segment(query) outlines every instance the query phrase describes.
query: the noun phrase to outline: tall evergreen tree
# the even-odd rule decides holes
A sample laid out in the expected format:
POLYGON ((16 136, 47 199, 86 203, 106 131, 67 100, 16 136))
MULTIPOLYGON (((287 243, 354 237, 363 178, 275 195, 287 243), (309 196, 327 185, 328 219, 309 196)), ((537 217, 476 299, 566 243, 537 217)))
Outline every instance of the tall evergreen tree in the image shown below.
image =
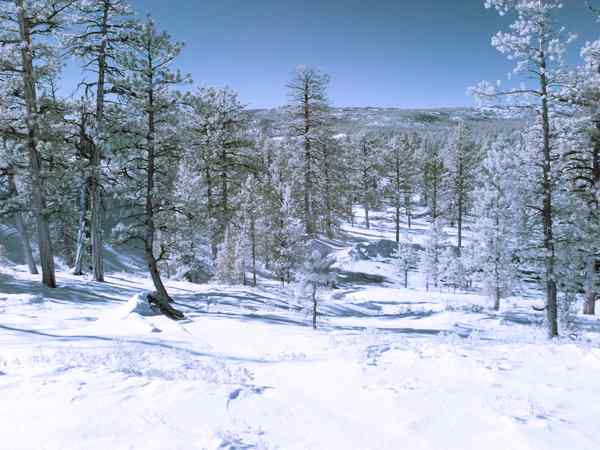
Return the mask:
POLYGON ((65 24, 74 0, 39 0, 35 2, 1 0, 0 5, 0 66, 3 76, 14 88, 11 92, 18 112, 13 116, 14 120, 4 132, 8 131, 23 144, 24 149, 28 155, 32 208, 37 223, 37 236, 42 272, 42 281, 47 287, 56 288, 54 253, 50 231, 49 214, 47 207, 47 186, 44 163, 42 155, 44 139, 42 124, 44 116, 49 110, 48 106, 50 97, 48 84, 60 67, 57 52, 57 34, 65 24))
POLYGON ((304 225, 307 236, 314 237, 317 231, 316 202, 316 186, 319 173, 322 168, 319 166, 320 156, 323 150, 324 142, 323 132, 326 128, 329 117, 329 105, 327 97, 327 90, 330 80, 328 75, 314 68, 302 66, 296 70, 287 86, 289 92, 290 102, 289 110, 290 118, 290 135, 296 139, 301 149, 302 154, 300 166, 303 182, 302 189, 304 213, 304 225))
POLYGON ((556 259, 555 215, 554 200, 557 181, 555 167, 553 133, 555 117, 552 113, 560 106, 562 89, 568 81, 564 68, 564 56, 567 45, 574 39, 574 35, 565 35, 562 29, 556 22, 555 13, 563 6, 559 0, 486 0, 485 7, 495 8, 502 16, 509 12, 515 14, 516 18, 509 32, 500 32, 492 39, 493 46, 516 63, 514 72, 521 75, 535 77, 535 86, 527 86, 501 92, 492 84, 484 83, 474 90, 477 95, 484 98, 497 98, 503 96, 508 96, 521 99, 519 106, 528 106, 536 113, 536 124, 539 128, 538 141, 532 145, 541 150, 535 157, 540 166, 539 181, 541 207, 539 208, 543 231, 543 246, 545 269, 546 310, 550 337, 558 336, 558 309, 556 259))
POLYGON ((88 204, 91 212, 91 263, 93 276, 96 281, 104 281, 103 233, 102 163, 108 138, 105 115, 107 96, 113 89, 112 79, 122 77, 122 65, 118 58, 124 51, 124 45, 128 38, 129 31, 132 26, 128 4, 123 0, 83 0, 75 3, 75 32, 68 38, 68 45, 73 54, 82 60, 85 69, 91 73, 92 77, 83 81, 86 97, 91 90, 95 104, 91 113, 84 111, 80 123, 80 140, 81 152, 89 161, 89 165, 86 169, 87 173, 81 183, 80 206, 83 210, 80 216, 77 244, 77 253, 75 274, 81 274, 85 227, 85 210, 88 204), (89 194, 89 202, 84 199, 89 194))
POLYGON ((167 257, 173 242, 160 242, 159 235, 173 223, 172 217, 181 212, 174 202, 174 179, 181 150, 177 137, 177 124, 179 96, 172 88, 185 82, 185 78, 169 68, 181 52, 181 45, 172 43, 170 36, 157 30, 153 20, 149 18, 138 26, 128 42, 129 50, 123 63, 127 76, 115 86, 121 94, 123 102, 122 123, 127 124, 123 131, 123 138, 128 140, 130 151, 122 155, 120 176, 131 197, 132 221, 128 227, 126 239, 139 241, 143 244, 146 261, 157 294, 156 299, 167 314, 174 318, 181 318, 182 314, 172 308, 169 304, 171 299, 163 283, 158 264, 167 257))

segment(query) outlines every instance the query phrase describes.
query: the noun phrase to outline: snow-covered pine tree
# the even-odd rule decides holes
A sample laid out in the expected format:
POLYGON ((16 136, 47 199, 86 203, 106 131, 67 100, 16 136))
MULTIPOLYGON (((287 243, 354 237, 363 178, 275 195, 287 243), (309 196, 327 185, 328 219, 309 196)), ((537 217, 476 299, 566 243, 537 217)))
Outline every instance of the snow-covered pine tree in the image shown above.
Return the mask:
POLYGON ((475 172, 480 159, 478 146, 475 143, 471 131, 464 122, 459 122, 450 135, 444 149, 445 165, 447 168, 447 180, 448 194, 451 210, 449 214, 453 221, 456 220, 457 230, 457 250, 460 255, 463 244, 463 226, 465 216, 469 209, 471 200, 471 195, 474 188, 474 184, 475 172))
POLYGON ((494 309, 499 310, 502 298, 512 294, 518 275, 518 251, 520 247, 518 224, 520 215, 524 213, 519 196, 518 189, 522 187, 519 181, 522 166, 520 157, 516 153, 514 143, 502 136, 490 143, 480 174, 479 187, 475 194, 475 218, 472 240, 473 258, 478 269, 478 275, 488 295, 493 299, 494 309))
POLYGON ((190 149, 195 154, 197 170, 202 173, 205 190, 207 211, 210 223, 210 235, 213 257, 216 258, 217 247, 224 239, 225 230, 236 212, 236 207, 233 200, 238 193, 243 179, 251 168, 253 154, 250 141, 247 137, 247 117, 236 93, 230 89, 200 88, 194 94, 187 97, 185 103, 188 108, 187 118, 190 149))
MULTIPOLYGON (((170 232, 173 244, 168 263, 174 268, 175 276, 193 282, 206 282, 214 272, 214 259, 212 254, 207 203, 206 188, 201 168, 203 160, 198 160, 196 152, 188 147, 183 152, 178 165, 178 171, 174 185, 174 201, 185 214, 177 214, 174 218, 175 222, 170 232)), ((187 127, 183 126, 179 130, 185 143, 192 142, 192 138, 188 133, 187 127)))
POLYGON ((283 283, 291 281, 293 268, 297 265, 300 246, 305 241, 303 237, 302 220, 297 217, 297 213, 302 210, 293 195, 297 185, 293 184, 292 169, 290 165, 289 153, 293 147, 289 148, 283 141, 279 147, 274 148, 270 158, 264 196, 267 201, 267 205, 264 215, 269 217, 265 229, 271 237, 265 241, 269 247, 266 252, 269 256, 272 269, 279 280, 283 283))
POLYGON ((127 231, 127 239, 143 242, 145 257, 161 308, 174 319, 184 316, 169 305, 171 300, 161 279, 159 263, 168 257, 172 241, 160 241, 159 234, 168 238, 167 230, 174 225, 173 217, 181 211, 174 202, 174 181, 181 152, 177 132, 177 124, 179 96, 172 88, 187 81, 179 73, 171 70, 170 66, 180 53, 182 45, 172 43, 169 35, 158 31, 153 20, 149 17, 145 22, 138 25, 128 41, 128 50, 123 63, 127 75, 115 85, 123 101, 121 138, 128 141, 130 151, 120 154, 119 175, 124 195, 128 195, 130 200, 131 218, 127 231))
POLYGON ((323 230, 328 239, 333 239, 336 230, 339 226, 340 218, 343 212, 344 204, 344 192, 345 186, 343 185, 344 173, 347 169, 347 163, 343 147, 343 142, 339 139, 331 136, 330 130, 325 128, 320 141, 320 146, 319 175, 316 181, 318 196, 317 208, 319 229, 323 230))
POLYGON ((600 179, 600 39, 584 45, 581 52, 584 62, 573 75, 573 83, 565 96, 571 105, 576 105, 579 111, 575 118, 571 119, 574 132, 569 136, 561 134, 570 141, 565 143, 566 151, 562 153, 566 163, 565 171, 571 182, 571 190, 574 196, 571 202, 577 205, 572 209, 573 216, 571 220, 575 225, 575 230, 570 231, 575 240, 572 244, 578 248, 579 257, 583 259, 583 281, 584 299, 583 314, 594 315, 596 310, 596 304, 600 296, 600 248, 597 237, 600 232, 600 201, 599 197, 600 179))
POLYGON ((0 64, 2 68, 3 78, 2 84, 8 83, 11 88, 8 92, 20 110, 18 114, 11 114, 12 122, 2 130, 5 136, 10 136, 22 144, 28 156, 32 211, 35 217, 37 226, 37 240, 39 251, 43 284, 52 288, 56 287, 54 256, 47 205, 47 178, 43 155, 43 143, 42 122, 45 115, 52 111, 47 100, 53 87, 49 86, 60 66, 58 59, 58 34, 68 20, 74 0, 37 0, 33 2, 22 0, 1 0, 0 5, 0 64))
POLYGON ((435 220, 441 217, 444 209, 444 201, 447 191, 447 169, 444 163, 442 148, 442 143, 439 136, 429 135, 424 140, 421 156, 421 168, 423 180, 423 196, 429 208, 432 219, 435 220))
POLYGON ((0 148, 0 217, 12 217, 16 229, 18 234, 24 256, 30 273, 36 275, 38 274, 37 266, 34 258, 27 225, 26 216, 24 212, 28 210, 28 196, 24 189, 19 187, 18 183, 25 181, 17 178, 22 178, 21 169, 26 167, 26 163, 22 160, 22 156, 18 146, 14 141, 10 141, 5 137, 1 139, 0 148))
MULTIPOLYGON (((112 79, 120 77, 122 69, 120 58, 125 49, 125 45, 132 25, 130 8, 125 0, 86 0, 75 2, 74 32, 67 37, 67 45, 70 51, 83 62, 85 70, 92 75, 83 80, 81 84, 85 87, 85 98, 92 92, 93 107, 83 115, 80 122, 81 152, 88 160, 89 164, 85 169, 86 175, 81 183, 80 206, 84 208, 89 204, 90 213, 91 263, 93 276, 96 281, 104 281, 104 262, 103 251, 104 241, 102 201, 103 184, 102 163, 109 136, 105 122, 106 101, 113 89, 112 79), (82 200, 89 195, 89 201, 82 200)), ((86 221, 84 210, 80 217, 76 254, 78 255, 74 274, 82 274, 81 258, 83 250, 86 221)))
POLYGON ((248 258, 250 268, 252 275, 252 286, 256 287, 257 283, 257 273, 258 243, 259 239, 258 228, 260 221, 260 217, 263 211, 260 199, 260 188, 257 176, 252 174, 248 176, 243 185, 240 195, 239 204, 240 202, 239 218, 242 228, 240 235, 240 252, 243 256, 245 262, 248 258))
POLYGON ((419 136, 415 133, 403 133, 399 135, 393 135, 386 147, 385 163, 386 171, 386 176, 389 181, 387 185, 387 190, 392 200, 392 204, 395 211, 395 234, 396 242, 400 242, 401 214, 401 210, 403 209, 407 219, 408 228, 412 228, 412 215, 413 211, 412 204, 413 197, 417 183, 418 167, 418 161, 417 154, 420 144, 419 136))
POLYGON ((365 227, 370 230, 370 210, 379 206, 381 199, 382 185, 383 177, 381 177, 383 163, 382 159, 383 155, 381 143, 377 136, 373 133, 361 133, 358 137, 356 144, 357 148, 356 153, 358 184, 360 187, 360 202, 363 208, 365 219, 365 227))
POLYGON ((443 252, 440 259, 440 278, 444 285, 452 288, 455 294, 457 289, 465 286, 467 281, 467 272, 462 255, 457 248, 451 247, 447 247, 443 252))
POLYGON ((328 75, 314 68, 304 66, 300 66, 294 72, 290 81, 287 85, 290 100, 289 111, 290 124, 289 135, 298 143, 301 154, 299 161, 299 168, 303 182, 302 189, 304 216, 304 227, 307 236, 314 237, 317 231, 317 180, 320 176, 323 168, 321 165, 324 140, 323 135, 326 131, 329 118, 329 105, 327 95, 327 90, 330 80, 328 75))
POLYGON ((404 288, 408 288, 408 277, 411 270, 418 268, 420 257, 418 249, 411 238, 406 239, 398 242, 397 248, 391 256, 396 259, 396 264, 400 272, 402 273, 404 282, 404 288))
POLYGON ((426 234, 424 245, 424 252, 421 261, 421 272, 425 274, 426 282, 426 288, 428 291, 432 283, 434 287, 438 287, 441 276, 441 259, 445 250, 448 246, 448 237, 444 227, 444 223, 442 219, 438 218, 433 220, 432 224, 426 234))
POLYGON ((535 86, 529 82, 516 88, 503 91, 499 90, 497 85, 484 82, 471 91, 480 99, 497 99, 501 97, 519 99, 518 107, 528 107, 535 115, 535 126, 539 128, 537 135, 537 142, 533 142, 532 150, 539 149, 535 154, 535 160, 541 168, 535 175, 539 181, 540 205, 534 207, 539 210, 543 233, 542 245, 545 270, 546 309, 550 337, 558 336, 558 307, 556 261, 555 210, 554 205, 557 173, 554 169, 556 148, 553 133, 556 117, 554 112, 562 106, 562 92, 569 81, 564 64, 564 58, 567 46, 573 41, 575 35, 565 34, 564 29, 556 20, 556 12, 562 8, 562 2, 558 0, 485 0, 486 8, 494 8, 503 16, 510 12, 515 18, 508 32, 498 32, 492 40, 493 46, 510 60, 515 61, 514 73, 525 78, 535 77, 535 86))
POLYGON ((309 291, 312 305, 312 323, 313 329, 317 330, 318 304, 318 289, 331 283, 335 280, 336 274, 334 269, 335 259, 329 255, 325 255, 315 247, 310 240, 306 246, 308 253, 304 259, 302 267, 299 275, 301 285, 304 291, 309 291))
POLYGON ((218 282, 230 285, 240 284, 239 281, 240 281, 237 270, 238 259, 238 244, 237 233, 232 232, 233 224, 231 224, 226 227, 223 241, 219 246, 217 256, 215 263, 215 277, 218 282))

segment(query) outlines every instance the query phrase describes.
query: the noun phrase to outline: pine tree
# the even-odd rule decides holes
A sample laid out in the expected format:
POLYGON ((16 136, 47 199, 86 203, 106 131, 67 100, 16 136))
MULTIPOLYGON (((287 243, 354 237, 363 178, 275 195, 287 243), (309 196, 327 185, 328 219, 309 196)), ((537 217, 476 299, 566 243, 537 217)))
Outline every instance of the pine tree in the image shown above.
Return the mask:
POLYGON ((418 166, 417 151, 420 144, 418 135, 415 133, 410 134, 405 133, 392 137, 386 157, 387 176, 389 180, 388 189, 392 198, 392 202, 395 212, 395 232, 396 242, 400 242, 401 214, 401 209, 403 209, 407 219, 408 227, 412 228, 412 204, 413 196, 417 182, 418 166))
POLYGON ((445 147, 445 165, 447 169, 448 193, 452 210, 451 217, 456 220, 457 226, 457 250, 459 254, 463 246, 463 229, 464 217, 469 208, 471 199, 470 197, 474 186, 474 180, 475 170, 479 162, 478 149, 474 142, 469 129, 462 121, 453 130, 445 147))
POLYGON ((0 217, 5 216, 12 217, 21 243, 23 253, 30 273, 36 275, 38 274, 37 266, 34 258, 24 213, 27 209, 28 198, 18 187, 17 182, 17 178, 20 174, 20 168, 25 167, 25 163, 21 161, 18 146, 13 142, 9 142, 7 138, 3 138, 0 148, 0 185, 3 189, 0 193, 0 217))
POLYGON ((444 199, 447 189, 447 169, 444 163, 442 149, 442 145, 434 136, 428 136, 425 141, 422 156, 422 169, 424 197, 429 208, 431 216, 434 221, 442 216, 444 199))
POLYGON ((322 169, 319 163, 323 149, 324 143, 323 134, 327 126, 329 110, 327 95, 327 88, 329 84, 329 76, 317 69, 303 66, 297 68, 287 86, 290 99, 289 113, 290 119, 290 136, 297 140, 302 152, 301 163, 301 171, 303 182, 302 187, 305 231, 308 237, 314 237, 317 231, 316 202, 316 186, 319 173, 322 169))
POLYGON ((15 98, 21 109, 18 119, 7 128, 11 135, 22 143, 28 155, 32 210, 36 219, 37 233, 43 284, 52 288, 56 287, 54 256, 47 206, 47 185, 44 171, 42 122, 47 111, 46 104, 49 80, 53 79, 59 67, 57 56, 57 34, 64 25, 74 0, 39 0, 33 3, 22 0, 1 0, 0 6, 0 67, 13 88, 10 92, 15 98))
POLYGON ((382 188, 381 181, 382 153, 380 144, 377 138, 373 134, 365 133, 358 136, 357 149, 357 154, 358 184, 360 187, 360 200, 364 209, 365 221, 365 227, 370 230, 370 213, 371 209, 377 207, 381 196, 382 188))
POLYGON ((318 304, 318 289, 329 284, 335 280, 336 275, 333 266, 336 260, 328 255, 323 255, 319 250, 315 249, 310 250, 313 246, 310 241, 307 245, 309 252, 304 260, 300 275, 302 288, 310 290, 312 309, 312 323, 313 329, 317 330, 318 304))
POLYGON ((428 291, 432 283, 434 287, 438 287, 442 273, 441 268, 441 261, 443 253, 448 246, 448 237, 446 232, 445 232, 442 219, 433 219, 430 229, 427 232, 426 238, 424 244, 424 253, 421 262, 421 271, 425 273, 426 277, 426 288, 428 291))
POLYGON ((391 257, 396 258, 396 263, 404 278, 404 288, 408 288, 408 278, 409 272, 418 266, 420 260, 419 253, 415 245, 410 238, 404 241, 399 241, 397 248, 391 257))
POLYGON ((449 286, 453 288, 453 292, 456 293, 456 289, 465 286, 467 281, 467 269, 464 263, 461 253, 459 253, 458 249, 453 247, 447 247, 442 253, 439 264, 441 268, 440 277, 445 286, 449 286))
POLYGON ((479 270, 478 274, 488 294, 493 298, 495 310, 499 310, 501 299, 511 294, 518 276, 517 267, 519 243, 518 232, 519 215, 524 214, 520 201, 515 199, 521 187, 519 181, 522 164, 514 149, 514 142, 501 137, 491 143, 484 160, 480 178, 480 185, 475 194, 476 201, 475 210, 476 219, 473 229, 472 245, 473 259, 479 270))
POLYGON ((577 241, 573 243, 579 249, 579 255, 582 259, 584 278, 582 287, 585 294, 583 313, 587 315, 594 315, 597 301, 600 296, 600 248, 597 242, 597 236, 600 231, 600 202, 598 196, 600 185, 600 110, 598 106, 600 98, 600 39, 584 45, 581 52, 584 62, 575 73, 573 84, 565 98, 569 103, 578 107, 578 115, 573 124, 574 129, 566 146, 569 150, 562 155, 567 161, 565 170, 571 182, 571 189, 575 197, 571 202, 577 205, 571 213, 578 218, 572 222, 578 224, 572 234, 577 241))
POLYGON ((75 2, 75 31, 68 39, 68 46, 75 56, 81 59, 85 67, 92 75, 92 79, 82 81, 87 98, 89 91, 93 91, 95 103, 92 113, 84 112, 80 121, 80 140, 81 152, 89 161, 85 178, 81 183, 80 204, 81 209, 76 254, 75 274, 82 274, 82 260, 86 219, 85 210, 89 203, 91 214, 91 261, 93 276, 96 281, 104 282, 104 267, 103 248, 104 234, 102 226, 103 219, 102 200, 103 185, 102 178, 102 162, 106 151, 108 135, 106 126, 105 107, 107 95, 113 90, 112 79, 121 76, 122 65, 119 60, 132 25, 129 7, 124 0, 87 0, 75 2), (89 201, 84 200, 89 195, 89 201))
POLYGON ((559 0, 486 0, 485 7, 494 8, 502 15, 510 12, 516 15, 510 31, 497 33, 492 42, 493 46, 510 59, 516 61, 514 72, 524 76, 535 75, 536 87, 527 86, 501 92, 493 85, 484 82, 472 91, 481 98, 496 98, 509 96, 523 99, 519 106, 528 106, 536 113, 536 124, 539 128, 534 148, 540 149, 536 156, 536 160, 541 166, 539 177, 541 208, 545 270, 546 309, 550 337, 558 336, 558 309, 556 259, 555 212, 554 206, 556 181, 553 134, 555 117, 552 112, 560 105, 563 86, 569 82, 564 70, 564 56, 567 45, 574 39, 573 35, 564 36, 563 29, 556 24, 555 13, 563 6, 559 0))
POLYGON ((173 216, 181 212, 173 202, 174 187, 173 182, 181 152, 177 137, 178 95, 173 92, 173 87, 186 81, 179 73, 171 71, 170 66, 180 53, 181 45, 172 43, 168 34, 158 32, 152 19, 148 18, 146 22, 139 25, 128 41, 129 50, 124 61, 127 77, 119 82, 117 86, 123 101, 122 123, 127 125, 122 131, 124 139, 128 140, 129 148, 137 150, 120 155, 123 160, 120 166, 120 178, 125 183, 123 187, 130 193, 133 223, 129 226, 127 239, 143 242, 146 260, 156 292, 156 300, 167 314, 176 319, 184 316, 168 304, 171 300, 161 278, 158 264, 167 258, 172 242, 160 242, 160 233, 167 230, 172 223, 173 216))
POLYGON ((241 180, 252 168, 252 156, 251 141, 246 137, 247 125, 247 117, 236 93, 229 89, 201 88, 185 100, 189 110, 189 134, 191 141, 191 148, 197 160, 196 167, 203 175, 207 198, 206 203, 210 220, 210 234, 213 257, 217 258, 216 249, 224 239, 224 232, 236 212, 233 200, 239 192, 241 180))

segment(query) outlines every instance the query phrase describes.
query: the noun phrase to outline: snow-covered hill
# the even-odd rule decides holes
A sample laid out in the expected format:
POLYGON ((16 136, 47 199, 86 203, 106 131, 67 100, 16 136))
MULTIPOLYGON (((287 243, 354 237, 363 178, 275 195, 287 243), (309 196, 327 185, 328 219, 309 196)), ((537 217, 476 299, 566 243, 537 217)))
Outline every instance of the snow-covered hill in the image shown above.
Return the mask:
MULTIPOLYGON (((309 303, 298 289, 263 280, 258 288, 168 282, 169 290, 189 319, 177 323, 160 316, 141 316, 127 300, 152 286, 147 278, 122 266, 102 284, 61 272, 58 277, 60 288, 48 291, 21 266, 2 266, 0 277, 0 447, 10 450, 31 449, 295 449, 497 449, 534 450, 563 449, 594 450, 600 448, 600 436, 593 432, 600 407, 593 399, 600 395, 599 321, 578 317, 580 331, 571 337, 549 342, 541 325, 542 315, 531 310, 539 297, 513 297, 504 303, 500 312, 491 312, 487 298, 476 292, 425 291, 419 273, 411 273, 408 290, 401 287, 400 278, 390 258, 357 256, 357 245, 374 245, 391 234, 389 216, 375 213, 370 232, 358 225, 344 227, 344 239, 324 243, 335 253, 342 276, 337 289, 321 292, 319 330, 310 328, 309 303)), ((422 224, 417 223, 412 235, 419 235, 422 224)))
MULTIPOLYGON (((506 115, 497 110, 480 110, 472 108, 407 109, 395 108, 365 107, 338 107, 331 110, 334 128, 337 133, 354 133, 358 131, 405 130, 439 130, 454 126, 459 120, 468 123, 475 129, 491 129, 495 130, 510 129, 522 126, 523 119, 516 118, 512 115, 506 115)), ((285 108, 249 110, 250 117, 257 127, 277 130, 287 125, 288 117, 285 108)))

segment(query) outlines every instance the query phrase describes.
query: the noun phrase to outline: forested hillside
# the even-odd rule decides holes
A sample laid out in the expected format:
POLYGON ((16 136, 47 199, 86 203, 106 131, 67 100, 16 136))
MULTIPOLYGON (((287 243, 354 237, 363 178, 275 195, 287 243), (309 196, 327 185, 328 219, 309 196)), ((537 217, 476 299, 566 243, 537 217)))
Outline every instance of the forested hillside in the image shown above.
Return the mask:
MULTIPOLYGON (((267 110, 248 107, 243 95, 230 88, 207 86, 179 69, 186 47, 162 29, 161 17, 143 16, 126 0, 0 0, 0 448, 42 448, 48 435, 49 448, 379 448, 600 449, 600 440, 593 430, 600 376, 599 332, 596 307, 600 294, 600 40, 579 43, 563 23, 571 5, 554 0, 486 0, 482 5, 498 14, 503 26, 490 43, 513 66, 508 80, 465 86, 471 107, 424 109, 339 106, 329 95, 338 81, 316 65, 291 66, 287 82, 271 88, 286 94, 287 103, 267 110)), ((588 5, 589 22, 600 21, 600 12, 588 5)))

